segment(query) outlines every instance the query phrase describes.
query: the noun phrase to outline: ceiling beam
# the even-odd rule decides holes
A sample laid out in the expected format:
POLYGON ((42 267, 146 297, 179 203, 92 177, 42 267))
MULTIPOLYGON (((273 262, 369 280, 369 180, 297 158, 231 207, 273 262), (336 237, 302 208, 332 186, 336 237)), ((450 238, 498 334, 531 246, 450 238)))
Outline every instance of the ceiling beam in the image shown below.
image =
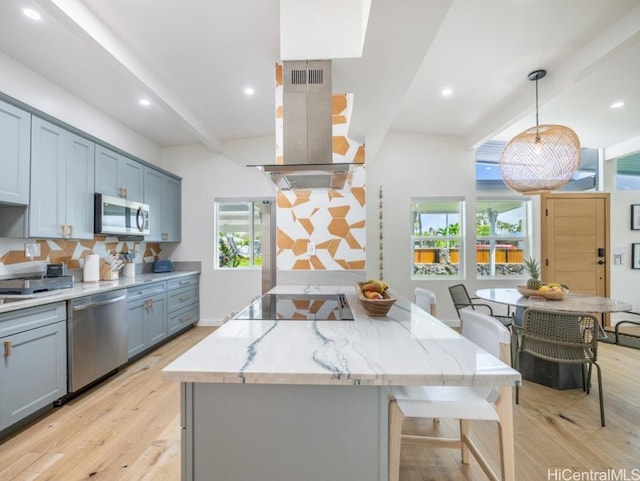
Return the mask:
MULTIPOLYGON (((586 78, 598 68, 627 48, 640 43, 640 3, 606 28, 597 36, 575 51, 567 50, 563 57, 557 57, 547 64, 531 66, 531 71, 541 67, 549 71, 549 75, 544 80, 544 102, 540 102, 541 105, 568 91, 586 78)), ((521 87, 516 90, 514 94, 498 105, 478 122, 477 122, 468 138, 469 147, 476 148, 488 141, 496 138, 507 129, 517 126, 515 130, 509 133, 513 136, 534 125, 534 122, 526 125, 522 122, 531 117, 535 107, 534 96, 534 89, 527 78, 528 72, 522 72, 521 87)))
POLYGON ((393 0, 375 0, 371 5, 362 59, 335 59, 332 66, 334 92, 348 92, 354 94, 353 118, 350 127, 350 137, 366 144, 366 161, 373 159, 389 130, 400 106, 428 52, 444 18, 454 0, 404 0, 400 2, 393 0))
POLYGON ((207 147, 216 152, 222 152, 222 142, 217 136, 213 135, 202 120, 190 110, 178 96, 159 78, 115 35, 96 16, 85 4, 78 0, 40 0, 41 5, 51 14, 61 22, 92 41, 107 53, 131 75, 141 82, 160 107, 175 114, 183 123, 186 129, 191 132, 207 147))

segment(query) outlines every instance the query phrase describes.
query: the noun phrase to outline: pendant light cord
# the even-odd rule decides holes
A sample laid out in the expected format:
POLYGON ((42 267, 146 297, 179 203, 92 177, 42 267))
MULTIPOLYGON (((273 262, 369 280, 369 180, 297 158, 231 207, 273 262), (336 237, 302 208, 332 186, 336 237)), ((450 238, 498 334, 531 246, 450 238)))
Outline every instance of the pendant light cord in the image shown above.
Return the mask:
POLYGON ((536 97, 536 133, 535 142, 538 143, 540 142, 539 129, 539 99, 538 80, 545 77, 547 72, 543 69, 539 69, 541 70, 536 70, 529 73, 528 78, 531 81, 535 81, 536 97))
POLYGON ((539 102, 538 91, 538 79, 537 77, 535 81, 536 99, 536 142, 540 142, 539 129, 539 117, 538 106, 539 102))

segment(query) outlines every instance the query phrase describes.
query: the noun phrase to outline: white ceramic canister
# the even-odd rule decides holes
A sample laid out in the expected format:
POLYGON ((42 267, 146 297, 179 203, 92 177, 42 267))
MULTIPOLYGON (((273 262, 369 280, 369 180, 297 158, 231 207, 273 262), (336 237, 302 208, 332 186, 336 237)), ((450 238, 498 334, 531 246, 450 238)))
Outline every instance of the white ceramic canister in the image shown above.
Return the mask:
POLYGON ((136 277, 135 276, 135 270, 136 264, 134 263, 126 263, 125 266, 125 277, 132 278, 136 277))

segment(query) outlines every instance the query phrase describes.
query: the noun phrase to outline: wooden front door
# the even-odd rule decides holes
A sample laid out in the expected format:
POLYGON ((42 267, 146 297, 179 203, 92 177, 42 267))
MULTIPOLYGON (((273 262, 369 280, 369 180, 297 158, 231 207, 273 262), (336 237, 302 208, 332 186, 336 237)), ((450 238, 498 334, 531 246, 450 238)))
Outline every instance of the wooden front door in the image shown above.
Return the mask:
POLYGON ((541 196, 541 226, 542 278, 544 282, 555 282, 567 285, 574 292, 605 297, 609 295, 609 269, 607 263, 609 248, 609 193, 572 193, 570 194, 547 194, 541 196))

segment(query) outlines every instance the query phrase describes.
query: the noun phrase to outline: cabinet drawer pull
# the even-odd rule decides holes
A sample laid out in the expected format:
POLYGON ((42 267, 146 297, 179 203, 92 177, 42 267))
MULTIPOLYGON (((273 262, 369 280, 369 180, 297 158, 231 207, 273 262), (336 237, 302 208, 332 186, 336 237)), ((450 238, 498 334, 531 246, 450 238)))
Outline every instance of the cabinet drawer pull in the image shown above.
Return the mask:
POLYGON ((6 341, 4 341, 4 357, 10 357, 12 353, 12 344, 10 340, 6 341))
POLYGON ((73 237, 73 225, 68 225, 69 233, 69 237, 73 237))
POLYGON ((187 316, 179 318, 179 322, 182 323, 190 320, 192 317, 191 315, 187 315, 187 316))
POLYGON ((67 231, 66 233, 67 227, 67 226, 63 224, 64 225, 61 225, 62 232, 62 236, 65 237, 67 236, 67 231))
POLYGON ((178 299, 181 302, 187 301, 187 300, 191 299, 191 296, 189 295, 185 296, 183 296, 178 299))

